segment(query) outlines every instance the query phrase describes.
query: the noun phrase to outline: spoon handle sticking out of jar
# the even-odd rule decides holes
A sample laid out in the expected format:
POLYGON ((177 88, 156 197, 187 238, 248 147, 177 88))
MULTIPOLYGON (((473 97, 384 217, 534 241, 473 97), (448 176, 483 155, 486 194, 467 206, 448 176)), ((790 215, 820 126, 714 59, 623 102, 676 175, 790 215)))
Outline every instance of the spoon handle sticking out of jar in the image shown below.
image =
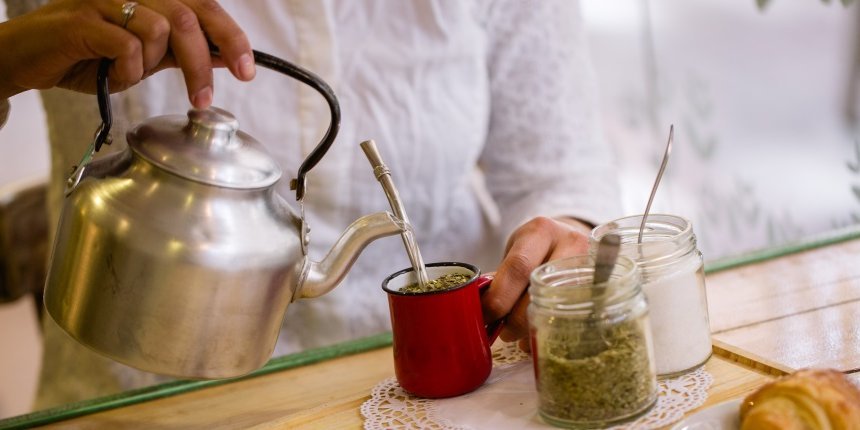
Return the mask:
MULTIPOLYGON (((602 309, 605 298, 606 283, 610 278, 618 257, 620 246, 620 236, 610 233, 602 237, 599 242, 595 259, 595 266, 592 284, 592 289, 591 293, 595 309, 602 309)), ((592 313, 592 317, 597 316, 592 313)))
POLYGON ((606 297, 606 283, 610 278, 618 257, 620 245, 620 236, 611 233, 602 237, 598 243, 595 260, 595 265, 591 289, 592 310, 587 320, 588 328, 582 335, 583 350, 588 352, 588 356, 596 356, 611 346, 601 323, 603 308, 606 297))
POLYGON ((394 214, 402 224, 402 231, 401 235, 411 264, 416 275, 418 284, 422 288, 429 283, 427 272, 415 238, 413 230, 405 211, 404 207, 391 177, 390 171, 384 163, 376 145, 373 140, 368 140, 359 144, 372 166, 376 178, 380 183, 385 193, 394 214))
POLYGON ((670 131, 668 141, 658 173, 650 194, 642 220, 638 237, 638 244, 642 243, 644 229, 651 206, 657 190, 666 167, 671 153, 674 133, 674 125, 670 125, 670 131))
POLYGON ((598 245, 593 278, 593 283, 595 286, 603 284, 609 280, 619 253, 620 243, 620 236, 610 233, 602 237, 598 245))

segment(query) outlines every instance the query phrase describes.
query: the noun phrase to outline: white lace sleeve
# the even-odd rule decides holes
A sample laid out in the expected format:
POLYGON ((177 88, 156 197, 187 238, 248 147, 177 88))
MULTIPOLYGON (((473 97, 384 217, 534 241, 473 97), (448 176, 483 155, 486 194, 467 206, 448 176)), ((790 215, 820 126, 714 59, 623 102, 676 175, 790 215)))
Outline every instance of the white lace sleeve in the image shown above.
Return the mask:
POLYGON ((596 88, 590 64, 578 3, 570 0, 510 1, 495 1, 488 10, 487 28, 490 46, 491 116, 487 144, 481 156, 481 165, 486 176, 487 187, 501 210, 503 231, 508 234, 522 222, 537 215, 553 216, 566 215, 596 223, 620 216, 620 202, 617 183, 610 161, 609 149, 601 140, 597 128, 596 88))

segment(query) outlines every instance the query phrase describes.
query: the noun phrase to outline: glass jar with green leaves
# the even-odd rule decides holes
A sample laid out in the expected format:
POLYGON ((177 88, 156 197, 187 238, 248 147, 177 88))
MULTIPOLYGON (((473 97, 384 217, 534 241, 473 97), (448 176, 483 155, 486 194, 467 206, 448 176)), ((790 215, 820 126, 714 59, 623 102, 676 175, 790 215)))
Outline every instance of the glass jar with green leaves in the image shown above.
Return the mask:
POLYGON ((593 282, 595 267, 595 257, 584 255, 549 262, 535 269, 531 275, 530 302, 528 313, 538 395, 540 416, 550 424, 573 428, 587 428, 602 427, 634 418, 647 412, 657 400, 657 383, 646 299, 642 292, 638 270, 634 262, 624 257, 618 257, 608 281, 597 284, 593 282))

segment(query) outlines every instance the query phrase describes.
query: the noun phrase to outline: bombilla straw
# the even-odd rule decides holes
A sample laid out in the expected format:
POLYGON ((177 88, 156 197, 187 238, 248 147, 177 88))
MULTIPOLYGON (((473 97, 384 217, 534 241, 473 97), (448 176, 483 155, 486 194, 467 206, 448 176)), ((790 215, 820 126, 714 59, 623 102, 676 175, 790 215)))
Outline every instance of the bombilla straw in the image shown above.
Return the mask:
POLYGON ((394 214, 402 224, 402 231, 401 235, 410 261, 416 274, 419 286, 424 287, 429 281, 426 269, 415 239, 412 228, 399 195, 391 177, 389 169, 384 163, 376 145, 373 140, 368 140, 359 144, 372 166, 376 178, 380 183, 385 193, 394 214))
POLYGON ((668 141, 658 173, 650 194, 645 211, 643 215, 638 237, 638 244, 642 244, 643 234, 649 212, 654 198, 662 177, 667 165, 671 152, 674 133, 674 125, 670 125, 670 131, 668 141))

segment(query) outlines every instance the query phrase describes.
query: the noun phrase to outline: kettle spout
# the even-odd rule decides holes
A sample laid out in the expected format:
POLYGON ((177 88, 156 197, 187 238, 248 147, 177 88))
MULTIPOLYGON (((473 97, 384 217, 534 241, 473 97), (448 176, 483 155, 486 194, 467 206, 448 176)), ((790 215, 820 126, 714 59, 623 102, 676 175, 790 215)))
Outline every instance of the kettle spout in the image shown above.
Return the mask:
POLYGON ((361 252, 370 242, 383 237, 402 233, 404 229, 403 223, 392 214, 388 212, 379 212, 358 219, 350 225, 337 241, 321 262, 311 262, 305 265, 302 276, 302 281, 294 298, 311 298, 320 296, 330 291, 341 282, 361 252))

